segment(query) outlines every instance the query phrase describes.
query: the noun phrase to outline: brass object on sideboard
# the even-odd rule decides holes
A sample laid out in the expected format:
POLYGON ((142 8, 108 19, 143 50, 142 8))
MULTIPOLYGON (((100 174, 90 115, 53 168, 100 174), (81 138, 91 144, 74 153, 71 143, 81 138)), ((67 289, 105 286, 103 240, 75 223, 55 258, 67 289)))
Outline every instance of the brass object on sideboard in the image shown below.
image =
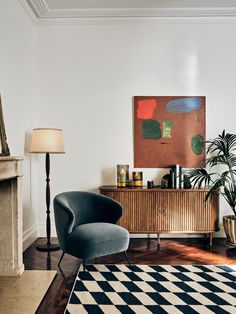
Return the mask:
POLYGON ((149 189, 131 189, 133 188, 118 189, 114 186, 101 186, 99 189, 101 194, 108 196, 121 203, 125 209, 124 214, 120 221, 120 225, 128 229, 130 233, 156 233, 158 237, 158 242, 160 245, 160 234, 169 233, 198 233, 209 234, 209 242, 211 247, 213 233, 219 229, 218 223, 219 217, 219 199, 217 194, 210 200, 205 202, 205 197, 209 189, 161 189, 157 188, 149 189))

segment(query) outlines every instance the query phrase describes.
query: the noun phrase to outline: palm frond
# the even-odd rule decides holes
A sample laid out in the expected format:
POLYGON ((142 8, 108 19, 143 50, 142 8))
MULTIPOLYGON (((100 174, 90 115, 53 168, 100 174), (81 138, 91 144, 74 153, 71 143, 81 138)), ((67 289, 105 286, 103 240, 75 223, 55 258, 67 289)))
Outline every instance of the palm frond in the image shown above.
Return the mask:
POLYGON ((221 134, 220 134, 214 139, 206 141, 207 147, 206 151, 208 156, 206 163, 209 168, 209 173, 203 168, 195 168, 187 171, 188 177, 193 187, 201 188, 203 185, 207 186, 211 184, 211 187, 206 196, 206 200, 212 197, 217 190, 226 200, 232 209, 236 216, 236 134, 227 133, 224 129, 221 134), (212 169, 214 166, 216 170, 213 173, 212 169), (221 166, 226 166, 227 168, 223 167, 221 166))
POLYGON ((214 174, 212 173, 209 174, 204 168, 194 168, 187 171, 186 172, 187 175, 190 181, 193 186, 194 187, 201 188, 204 183, 204 186, 208 186, 209 185, 211 181, 211 176, 214 174))
POLYGON ((206 202, 209 198, 212 198, 216 191, 220 189, 220 188, 223 184, 222 179, 220 178, 216 180, 210 189, 207 193, 205 199, 206 202))
POLYGON ((232 168, 236 167, 236 156, 235 155, 231 153, 228 158, 228 163, 231 168, 232 168))
POLYGON ((207 164, 211 167, 212 167, 219 164, 226 164, 227 162, 227 160, 226 155, 225 157, 222 153, 221 155, 212 156, 210 157, 206 160, 206 164, 207 164))
POLYGON ((233 169, 231 170, 233 175, 236 176, 236 169, 233 169))
POLYGON ((230 184, 232 180, 231 177, 231 171, 226 171, 222 173, 221 176, 221 180, 223 185, 228 183, 229 184, 230 184))
POLYGON ((213 156, 209 157, 206 161, 206 164, 210 166, 211 167, 213 167, 217 165, 227 165, 231 168, 236 168, 236 156, 234 154, 230 153, 228 157, 225 156, 221 154, 222 155, 213 156))
POLYGON ((235 209, 236 205, 236 190, 234 189, 232 190, 226 187, 224 187, 224 194, 226 199, 228 203, 232 209, 235 209))
POLYGON ((236 136, 235 134, 227 133, 224 138, 225 138, 226 143, 227 141, 229 151, 231 150, 235 150, 236 148, 236 136))
POLYGON ((216 153, 217 155, 221 153, 222 153, 227 157, 229 156, 232 151, 236 150, 236 135, 234 134, 229 133, 225 133, 225 129, 216 139, 210 140, 205 143, 208 143, 207 153, 216 153))
POLYGON ((229 152, 228 153, 227 145, 222 140, 216 139, 217 140, 208 141, 207 154, 209 154, 209 153, 218 155, 218 154, 222 153, 226 156, 228 156, 229 152))

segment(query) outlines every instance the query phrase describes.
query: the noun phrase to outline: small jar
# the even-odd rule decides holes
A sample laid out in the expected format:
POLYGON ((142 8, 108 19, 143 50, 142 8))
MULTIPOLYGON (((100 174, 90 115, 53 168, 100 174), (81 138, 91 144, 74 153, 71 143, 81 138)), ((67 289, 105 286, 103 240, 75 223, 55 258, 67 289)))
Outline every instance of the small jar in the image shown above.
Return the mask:
POLYGON ((133 172, 132 175, 132 186, 135 187, 143 187, 143 173, 141 172, 133 172))
POLYGON ((154 186, 154 185, 153 181, 147 181, 147 187, 148 189, 152 189, 154 186))

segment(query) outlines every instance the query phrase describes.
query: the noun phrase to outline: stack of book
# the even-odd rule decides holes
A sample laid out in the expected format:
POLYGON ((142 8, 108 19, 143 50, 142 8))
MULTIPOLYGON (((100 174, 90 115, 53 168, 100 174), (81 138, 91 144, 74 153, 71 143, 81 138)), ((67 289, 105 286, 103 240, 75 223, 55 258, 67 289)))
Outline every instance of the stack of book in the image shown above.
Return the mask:
POLYGON ((176 164, 174 165, 172 165, 170 170, 171 188, 179 189, 183 188, 183 184, 182 171, 182 167, 180 165, 176 164))

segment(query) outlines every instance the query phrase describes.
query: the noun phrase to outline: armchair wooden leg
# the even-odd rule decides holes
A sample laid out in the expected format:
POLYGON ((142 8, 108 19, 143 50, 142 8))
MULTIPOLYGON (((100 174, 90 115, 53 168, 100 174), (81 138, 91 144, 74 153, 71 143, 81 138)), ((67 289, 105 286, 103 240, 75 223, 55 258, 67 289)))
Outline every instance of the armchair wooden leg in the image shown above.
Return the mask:
POLYGON ((65 252, 63 252, 58 263, 58 267, 60 267, 60 264, 64 256, 65 252))
POLYGON ((63 277, 64 279, 65 277, 65 275, 60 266, 60 264, 65 254, 65 252, 63 252, 58 263, 58 267, 60 272, 63 277))
POLYGON ((83 271, 85 272, 86 271, 85 264, 85 260, 83 258, 82 262, 83 266, 83 271))
POLYGON ((128 265, 131 265, 126 251, 123 252, 127 261, 128 265))

